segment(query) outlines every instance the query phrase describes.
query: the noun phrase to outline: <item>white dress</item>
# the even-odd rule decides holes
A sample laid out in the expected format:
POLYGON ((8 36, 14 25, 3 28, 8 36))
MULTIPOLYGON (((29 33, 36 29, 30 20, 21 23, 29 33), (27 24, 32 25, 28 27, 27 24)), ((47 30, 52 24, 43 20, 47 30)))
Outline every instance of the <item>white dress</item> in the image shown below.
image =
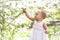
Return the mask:
POLYGON ((43 21, 40 22, 34 21, 33 27, 31 31, 30 40, 50 40, 48 38, 48 34, 45 33, 43 26, 43 21))

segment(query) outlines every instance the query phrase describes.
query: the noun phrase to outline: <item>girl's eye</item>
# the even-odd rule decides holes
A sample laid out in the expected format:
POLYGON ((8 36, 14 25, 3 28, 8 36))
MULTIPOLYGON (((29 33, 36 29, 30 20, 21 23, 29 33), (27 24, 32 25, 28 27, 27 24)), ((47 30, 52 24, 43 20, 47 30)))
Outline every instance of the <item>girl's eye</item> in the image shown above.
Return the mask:
POLYGON ((38 13, 35 14, 38 15, 38 13))

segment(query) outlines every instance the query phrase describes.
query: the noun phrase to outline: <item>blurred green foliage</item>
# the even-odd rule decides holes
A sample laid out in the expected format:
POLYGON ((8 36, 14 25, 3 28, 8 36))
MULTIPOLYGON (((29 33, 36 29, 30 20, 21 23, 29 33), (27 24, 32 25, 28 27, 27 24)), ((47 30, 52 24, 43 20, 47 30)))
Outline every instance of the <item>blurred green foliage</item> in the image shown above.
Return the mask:
MULTIPOLYGON (((17 6, 20 3, 20 1, 17 2, 15 2, 16 5, 14 7, 13 6, 12 4, 13 4, 13 2, 0 2, 0 40, 16 40, 19 39, 20 36, 21 38, 29 37, 30 36, 29 34, 31 29, 28 28, 32 25, 33 22, 26 18, 25 14, 23 13, 21 8, 19 8, 17 6), (14 7, 16 7, 14 8, 14 7), (24 30, 25 30, 25 31, 24 30)), ((52 8, 54 8, 54 10, 56 10, 55 12, 51 12, 49 11, 47 12, 47 18, 46 18, 46 22, 48 22, 49 25, 50 21, 57 21, 57 20, 60 20, 60 9, 59 6, 56 4, 54 4, 52 8)), ((60 31, 60 26, 51 26, 51 27, 49 27, 49 38, 50 38, 50 40, 55 39, 55 36, 56 38, 58 37, 58 35, 60 35, 59 33, 57 33, 58 32, 60 31), (56 34, 55 33, 56 33, 56 34)), ((44 7, 39 7, 39 6, 31 6, 31 7, 26 7, 26 9, 31 13, 32 16, 34 16, 35 12, 37 9, 45 10, 46 8, 48 8, 48 5, 49 5, 48 3, 44 7)), ((49 7, 49 10, 51 7, 49 7)), ((60 38, 57 39, 60 40, 60 38)), ((34 1, 35 2, 35 1, 34 1)), ((23 4, 22 4, 23 5, 23 4)), ((60 37, 60 36, 59 36, 60 37)))

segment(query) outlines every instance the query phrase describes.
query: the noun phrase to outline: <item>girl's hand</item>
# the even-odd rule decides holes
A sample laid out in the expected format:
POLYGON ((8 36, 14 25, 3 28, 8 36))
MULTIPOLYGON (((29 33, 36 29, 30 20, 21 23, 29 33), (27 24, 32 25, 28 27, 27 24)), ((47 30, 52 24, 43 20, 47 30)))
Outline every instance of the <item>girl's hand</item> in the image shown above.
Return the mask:
POLYGON ((26 8, 22 8, 23 12, 26 13, 26 8))
POLYGON ((26 10, 26 8, 22 8, 22 9, 25 14, 30 20, 34 21, 34 18, 31 16, 29 14, 26 10))
POLYGON ((48 30, 45 30, 45 33, 48 34, 48 30))

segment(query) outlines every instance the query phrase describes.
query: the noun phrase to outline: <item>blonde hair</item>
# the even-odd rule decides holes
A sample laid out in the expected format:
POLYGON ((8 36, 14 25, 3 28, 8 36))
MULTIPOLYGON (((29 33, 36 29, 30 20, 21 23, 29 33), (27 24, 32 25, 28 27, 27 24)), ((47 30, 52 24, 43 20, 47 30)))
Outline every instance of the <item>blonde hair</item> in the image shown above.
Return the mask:
POLYGON ((43 10, 36 10, 37 13, 37 11, 42 13, 42 16, 44 20, 46 17, 46 12, 43 10))

